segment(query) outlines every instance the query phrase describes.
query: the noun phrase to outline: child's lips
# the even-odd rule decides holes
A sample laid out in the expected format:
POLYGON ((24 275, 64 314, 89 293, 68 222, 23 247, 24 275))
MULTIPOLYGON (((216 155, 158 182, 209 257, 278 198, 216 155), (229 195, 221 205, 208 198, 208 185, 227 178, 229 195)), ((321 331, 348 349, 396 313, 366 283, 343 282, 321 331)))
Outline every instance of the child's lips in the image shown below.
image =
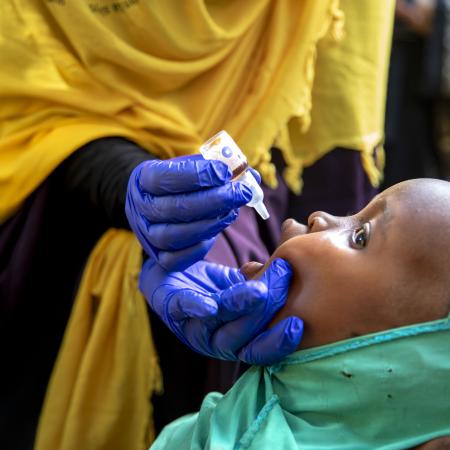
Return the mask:
POLYGON ((253 279, 261 275, 273 259, 276 257, 278 248, 284 243, 290 239, 297 236, 306 234, 308 231, 308 227, 298 222, 293 219, 288 219, 283 222, 281 229, 281 236, 279 244, 277 249, 270 259, 266 263, 265 265, 258 262, 252 261, 244 264, 240 269, 241 273, 248 279, 253 279))
POLYGON ((241 266, 240 271, 247 279, 251 279, 255 278, 258 273, 263 269, 264 266, 265 265, 255 261, 250 261, 241 266))
POLYGON ((308 232, 308 227, 300 223, 293 219, 288 219, 283 222, 281 229, 281 237, 279 242, 278 247, 290 239, 297 236, 305 234, 308 232))

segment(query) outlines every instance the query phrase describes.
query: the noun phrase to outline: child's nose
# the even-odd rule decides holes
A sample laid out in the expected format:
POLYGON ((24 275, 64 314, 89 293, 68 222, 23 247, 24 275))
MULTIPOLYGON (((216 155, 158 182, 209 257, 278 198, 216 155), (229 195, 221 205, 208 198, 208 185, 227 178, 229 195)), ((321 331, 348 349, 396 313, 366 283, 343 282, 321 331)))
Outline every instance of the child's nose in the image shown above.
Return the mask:
POLYGON ((308 219, 308 227, 310 232, 318 232, 326 230, 331 228, 336 225, 336 218, 330 214, 320 211, 319 211, 310 215, 308 219))

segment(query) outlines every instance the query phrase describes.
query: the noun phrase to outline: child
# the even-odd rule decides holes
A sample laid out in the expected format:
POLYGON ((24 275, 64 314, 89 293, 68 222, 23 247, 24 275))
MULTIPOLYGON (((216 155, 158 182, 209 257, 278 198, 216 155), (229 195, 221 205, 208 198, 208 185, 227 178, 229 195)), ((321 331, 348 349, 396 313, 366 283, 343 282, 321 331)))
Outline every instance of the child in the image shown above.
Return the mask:
MULTIPOLYGON (((299 350, 275 366, 250 368, 225 396, 212 392, 204 400, 199 413, 178 419, 163 430, 152 449, 324 449, 408 449, 425 443, 421 448, 446 448, 447 437, 450 433, 450 183, 438 180, 420 179, 401 183, 380 194, 355 216, 337 218, 319 211, 311 215, 307 227, 292 220, 284 222, 281 242, 271 259, 278 257, 288 260, 294 272, 288 300, 273 322, 291 314, 304 319, 305 329, 299 350)), ((265 267, 251 262, 241 269, 248 277, 257 276, 265 267)))

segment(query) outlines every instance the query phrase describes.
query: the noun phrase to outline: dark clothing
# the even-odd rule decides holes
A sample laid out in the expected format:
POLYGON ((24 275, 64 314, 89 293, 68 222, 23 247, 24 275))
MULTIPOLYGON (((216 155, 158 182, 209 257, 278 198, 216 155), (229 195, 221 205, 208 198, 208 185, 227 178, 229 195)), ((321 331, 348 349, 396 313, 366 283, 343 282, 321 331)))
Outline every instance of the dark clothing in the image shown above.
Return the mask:
POLYGON ((371 185, 361 165, 361 156, 359 152, 342 148, 338 148, 327 154, 311 166, 304 169, 303 176, 304 186, 302 194, 298 197, 290 192, 288 215, 303 223, 307 223, 307 218, 312 212, 320 210, 339 216, 344 216, 356 213, 360 210, 378 193, 378 189, 371 185))
POLYGON ((109 138, 90 143, 67 159, 26 201, 18 213, 0 226, 0 315, 2 374, 0 401, 0 449, 32 449, 34 435, 47 384, 63 335, 84 266, 88 256, 101 235, 111 226, 128 226, 124 214, 124 194, 128 178, 132 170, 137 164, 152 156, 130 142, 117 138, 109 138))
POLYGON ((408 28, 409 27, 398 20, 395 23, 389 70, 386 110, 385 131, 386 167, 383 188, 411 178, 430 177, 439 177, 439 167, 433 134, 433 102, 430 96, 435 82, 432 78, 430 61, 425 57, 431 53, 427 47, 427 40, 408 28))

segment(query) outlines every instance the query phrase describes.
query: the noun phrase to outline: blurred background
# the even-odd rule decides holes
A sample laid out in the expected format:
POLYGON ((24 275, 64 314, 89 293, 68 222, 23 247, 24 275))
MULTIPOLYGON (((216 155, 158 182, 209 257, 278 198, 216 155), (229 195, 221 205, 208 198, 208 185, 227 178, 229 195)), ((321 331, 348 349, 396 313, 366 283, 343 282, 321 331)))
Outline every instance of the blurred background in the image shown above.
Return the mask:
POLYGON ((389 76, 385 128, 386 134, 385 138, 386 160, 384 183, 384 188, 408 178, 427 177, 435 177, 450 180, 450 0, 397 0, 389 76))

